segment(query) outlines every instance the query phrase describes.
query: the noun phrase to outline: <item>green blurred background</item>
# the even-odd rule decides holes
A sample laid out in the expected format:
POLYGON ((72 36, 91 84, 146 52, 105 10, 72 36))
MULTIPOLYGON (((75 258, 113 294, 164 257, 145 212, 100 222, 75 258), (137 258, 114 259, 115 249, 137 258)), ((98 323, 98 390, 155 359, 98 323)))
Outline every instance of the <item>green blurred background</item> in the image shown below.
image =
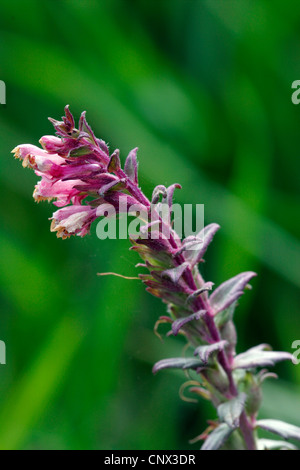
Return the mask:
MULTIPOLYGON (((203 271, 206 279, 219 283, 243 270, 255 270, 259 275, 252 283, 254 288, 242 298, 236 317, 239 334, 239 351, 260 342, 270 342, 274 348, 291 351, 292 341, 300 339, 300 321, 297 293, 299 285, 299 204, 298 181, 300 142, 300 108, 291 103, 291 83, 300 78, 300 1, 238 0, 81 0, 0 0, 0 78, 7 84, 7 105, 0 108, 2 214, 0 236, 0 338, 7 344, 7 365, 0 365, 0 449, 198 449, 200 444, 189 445, 188 440, 199 434, 216 414, 207 403, 192 404, 180 401, 178 389, 185 379, 181 373, 162 372, 153 377, 151 369, 155 360, 180 354, 182 343, 171 338, 162 343, 153 334, 154 321, 166 311, 162 303, 146 293, 137 281, 97 277, 97 272, 113 271, 131 276, 136 275, 136 255, 128 251, 129 241, 99 241, 94 226, 91 235, 83 239, 58 240, 48 229, 53 207, 47 203, 36 205, 31 196, 37 177, 10 156, 10 150, 18 144, 28 142, 36 144, 41 136, 53 132, 47 117, 59 118, 68 102, 77 119, 83 109, 97 135, 121 150, 122 161, 132 147, 139 146, 140 181, 148 197, 154 185, 180 182, 184 188, 176 193, 177 203, 205 203, 205 223, 218 222, 222 227, 208 253, 203 271)), ((284 419, 300 426, 300 365, 282 364, 277 367, 281 380, 267 383, 261 416, 284 419)))

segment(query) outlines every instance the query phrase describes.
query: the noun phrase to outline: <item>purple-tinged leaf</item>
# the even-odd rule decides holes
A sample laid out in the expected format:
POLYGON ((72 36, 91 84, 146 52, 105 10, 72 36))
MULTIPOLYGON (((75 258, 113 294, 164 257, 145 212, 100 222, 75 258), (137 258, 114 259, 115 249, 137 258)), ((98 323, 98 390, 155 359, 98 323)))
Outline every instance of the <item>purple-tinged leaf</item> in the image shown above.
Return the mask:
POLYGON ((278 435, 285 439, 291 439, 300 440, 300 428, 296 426, 286 423, 282 421, 270 419, 263 419, 265 420, 260 420, 256 422, 257 427, 268 431, 278 435))
POLYGON ((94 143, 97 144, 97 140, 91 128, 88 124, 86 118, 86 112, 83 112, 81 115, 79 122, 79 131, 82 133, 87 133, 94 143))
POLYGON ((197 347, 194 353, 194 355, 200 357, 198 358, 206 364, 207 364, 210 356, 215 352, 219 352, 225 348, 228 344, 227 340, 223 340, 210 345, 201 346, 197 347))
MULTIPOLYGON (((171 250, 170 249, 170 245, 168 240, 162 237, 162 236, 159 231, 154 231, 153 233, 152 231, 153 238, 148 239, 144 239, 138 238, 139 239, 134 239, 131 237, 130 241, 135 243, 138 245, 144 245, 151 250, 155 252, 167 252, 163 253, 167 259, 168 257, 167 253, 171 250)), ((138 251, 139 251, 139 246, 135 246, 130 248, 133 250, 138 251)))
POLYGON ((234 369, 250 369, 258 367, 267 367, 274 366, 278 362, 286 360, 293 360, 293 355, 289 353, 285 352, 270 351, 256 350, 254 348, 250 349, 250 350, 235 357, 233 365, 234 369))
POLYGON ((244 272, 230 279, 219 286, 212 294, 209 299, 210 300, 210 304, 213 309, 215 314, 227 308, 243 294, 244 289, 248 283, 257 273, 251 272, 244 272))
POLYGON ((110 182, 110 183, 103 185, 99 191, 98 192, 99 196, 105 196, 106 193, 111 190, 118 190, 126 187, 126 183, 124 179, 117 179, 115 180, 110 182))
POLYGON ((167 191, 166 187, 162 185, 159 185, 154 188, 152 195, 151 203, 154 205, 156 205, 159 201, 161 194, 163 198, 167 198, 167 191))
POLYGON ((214 284, 214 283, 209 281, 205 283, 204 283, 201 288, 197 290, 190 295, 189 296, 187 300, 187 302, 191 302, 192 301, 205 292, 210 291, 211 291, 214 284))
POLYGON ((161 370, 166 369, 184 369, 182 370, 191 369, 196 369, 202 367, 203 367, 203 363, 198 359, 192 358, 172 358, 168 359, 165 359, 158 362, 154 365, 153 369, 153 373, 155 373, 161 370))
POLYGON ((110 158, 110 160, 107 169, 109 173, 111 173, 119 170, 121 166, 119 154, 120 154, 119 150, 118 149, 114 151, 110 158))
MULTIPOLYGON (((181 293, 181 288, 175 284, 168 280, 162 280, 161 278, 156 272, 152 271, 151 274, 154 280, 145 281, 145 284, 149 287, 155 288, 158 289, 163 292, 164 291, 172 293, 181 293)), ((143 277, 146 275, 140 275, 140 277, 143 276, 143 277)))
POLYGON ((202 259, 205 253, 215 234, 220 227, 218 224, 213 223, 205 227, 201 230, 197 236, 194 241, 187 239, 187 249, 184 256, 189 261, 194 265, 198 264, 202 259))
POLYGON ((179 184, 173 184, 167 188, 166 201, 169 207, 171 208, 173 203, 173 197, 175 189, 182 189, 181 185, 179 184))
POLYGON ((175 337, 178 334, 180 329, 186 324, 192 321, 196 320, 200 320, 201 318, 206 312, 205 310, 201 310, 197 312, 192 314, 192 315, 186 317, 180 318, 174 321, 172 325, 172 331, 175 337))
POLYGON ((108 157, 109 155, 109 149, 106 143, 101 139, 97 139, 96 137, 96 145, 97 143, 99 147, 108 157))
POLYGON ((245 393, 240 393, 237 397, 222 404, 218 408, 218 414, 220 421, 225 423, 231 428, 235 429, 239 427, 240 417, 245 408, 245 404, 247 396, 245 393))
POLYGON ((269 344, 265 343, 262 343, 247 350, 247 353, 253 352, 266 351, 271 351, 272 349, 272 348, 269 344))
MULTIPOLYGON (((53 125, 58 134, 64 137, 68 137, 72 133, 74 129, 75 123, 73 116, 69 109, 69 105, 67 105, 64 110, 65 110, 65 116, 62 117, 62 121, 58 121, 54 119, 50 118, 48 118, 49 120, 53 125)), ((77 134, 78 136, 78 131, 77 134)))
POLYGON ((216 450, 220 449, 230 436, 234 430, 233 428, 229 427, 226 423, 222 423, 215 429, 209 434, 201 448, 201 450, 209 451, 216 450))
POLYGON ((170 304, 174 304, 175 305, 184 307, 185 305, 185 296, 179 292, 179 293, 175 292, 177 293, 168 292, 164 291, 163 293, 156 288, 148 287, 145 290, 154 296, 163 299, 163 302, 170 304))
POLYGON ((188 262, 186 262, 174 268, 169 269, 162 272, 162 276, 167 278, 171 280, 174 284, 178 283, 178 282, 185 271, 190 265, 188 262))
MULTIPOLYGON (((186 238, 183 242, 182 246, 174 254, 174 256, 178 256, 187 251, 192 251, 194 255, 194 250, 196 250, 200 249, 204 241, 192 236, 186 238)), ((185 257, 188 259, 189 255, 192 259, 192 253, 190 253, 185 257)))
POLYGON ((64 121, 66 125, 69 125, 71 130, 75 127, 75 123, 74 118, 71 112, 70 113, 69 105, 66 105, 64 109, 65 113, 65 117, 63 117, 63 121, 64 121))
POLYGON ((125 162, 124 170, 126 174, 134 184, 138 184, 138 169, 137 154, 138 148, 136 148, 131 151, 130 152, 125 162))
MULTIPOLYGON (((117 213, 122 213, 126 212, 130 215, 135 215, 136 217, 137 212, 144 214, 147 210, 146 206, 137 201, 134 197, 124 193, 120 191, 109 191, 105 196, 105 201, 113 205, 117 213), (132 207, 134 204, 134 212, 132 207)), ((120 189, 127 187, 127 182, 125 178, 119 180, 120 185, 120 189)))

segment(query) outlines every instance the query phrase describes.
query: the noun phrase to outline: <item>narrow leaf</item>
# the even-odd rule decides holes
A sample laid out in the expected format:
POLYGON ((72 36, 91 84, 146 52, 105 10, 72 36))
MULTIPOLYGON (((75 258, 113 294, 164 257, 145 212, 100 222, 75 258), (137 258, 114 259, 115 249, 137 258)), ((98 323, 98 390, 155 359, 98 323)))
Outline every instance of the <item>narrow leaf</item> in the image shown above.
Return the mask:
POLYGON ((211 291, 214 284, 214 283, 209 281, 205 283, 204 283, 201 288, 197 290, 190 295, 188 297, 187 302, 191 302, 192 301, 205 292, 210 291, 211 291))
POLYGON ((191 261, 195 255, 195 251, 199 250, 201 248, 203 241, 195 237, 191 236, 189 237, 188 237, 182 242, 183 244, 181 248, 177 250, 174 256, 178 256, 184 252, 190 251, 190 253, 185 253, 185 258, 191 261))
POLYGON ((175 336, 176 336, 181 328, 186 324, 194 320, 199 320, 203 315, 206 311, 207 310, 201 310, 197 312, 192 314, 192 315, 186 317, 180 318, 174 321, 172 325, 172 331, 174 335, 175 336))
POLYGON ((286 352, 268 351, 263 351, 250 349, 250 350, 235 357, 233 365, 235 369, 250 369, 258 367, 265 367, 274 366, 278 362, 286 360, 293 360, 292 354, 286 352))
POLYGON ((91 128, 88 124, 86 118, 86 112, 83 112, 81 115, 79 122, 79 131, 82 133, 87 133, 94 143, 97 144, 97 141, 93 132, 91 128))
POLYGON ((64 109, 65 113, 65 117, 63 117, 64 122, 67 124, 69 124, 70 128, 73 129, 75 125, 74 117, 73 116, 71 112, 70 113, 69 105, 66 105, 64 109))
POLYGON ((161 194, 163 198, 167 198, 167 191, 166 187, 162 185, 159 185, 155 187, 152 194, 152 198, 151 203, 155 205, 159 202, 159 201, 161 194))
POLYGON ((298 448, 292 444, 288 443, 289 442, 279 440, 259 439, 258 442, 258 450, 298 450, 298 448))
POLYGON ((244 272, 230 279, 222 284, 214 291, 210 297, 210 303, 216 314, 221 311, 227 308, 243 294, 244 289, 250 280, 252 278, 257 275, 253 272, 244 272))
POLYGON ((203 363, 198 359, 190 358, 172 358, 170 359, 165 359, 158 362, 154 365, 153 369, 153 373, 155 373, 159 371, 160 370, 173 368, 178 369, 196 369, 200 367, 203 367, 203 363))
POLYGON ((216 343, 210 345, 197 347, 194 353, 194 355, 199 357, 199 359, 205 363, 207 363, 209 359, 209 358, 214 352, 218 352, 224 349, 228 343, 225 339, 216 343))
POLYGON ((236 306, 236 302, 233 302, 228 308, 218 313, 215 317, 215 321, 218 328, 220 328, 228 322, 232 320, 233 320, 234 313, 236 306))
POLYGON ((292 439, 299 440, 300 442, 300 428, 296 426, 286 423, 282 421, 270 419, 264 419, 266 420, 261 420, 257 421, 256 425, 262 429, 263 429, 276 434, 280 436, 285 439, 292 439))
POLYGON ((229 427, 226 423, 222 423, 213 431, 212 432, 205 441, 201 449, 206 451, 213 450, 217 450, 221 448, 226 441, 230 436, 234 430, 233 428, 229 427))
POLYGON ((125 162, 124 170, 126 174, 130 179, 133 183, 137 184, 138 182, 138 169, 137 154, 138 148, 134 148, 129 154, 125 162))
POLYGON ((171 208, 173 203, 173 197, 175 189, 182 189, 181 185, 176 183, 172 185, 167 188, 166 201, 169 207, 171 208))
POLYGON ((220 227, 218 224, 213 223, 205 227, 201 230, 197 236, 194 241, 187 239, 186 244, 187 242, 187 249, 185 253, 185 258, 189 261, 194 265, 199 263, 203 257, 205 253, 215 234, 220 227))
POLYGON ((125 188, 125 181, 122 179, 117 179, 113 181, 112 181, 109 183, 102 186, 98 193, 100 196, 104 196, 108 191, 113 190, 118 190, 124 188, 125 188))
POLYGON ((265 343, 263 343, 249 349, 247 352, 248 353, 263 351, 271 351, 272 349, 272 348, 269 344, 265 343))
POLYGON ((178 283, 179 280, 185 271, 190 265, 188 262, 186 262, 180 265, 175 268, 169 269, 162 272, 162 276, 165 277, 169 278, 173 283, 178 283))

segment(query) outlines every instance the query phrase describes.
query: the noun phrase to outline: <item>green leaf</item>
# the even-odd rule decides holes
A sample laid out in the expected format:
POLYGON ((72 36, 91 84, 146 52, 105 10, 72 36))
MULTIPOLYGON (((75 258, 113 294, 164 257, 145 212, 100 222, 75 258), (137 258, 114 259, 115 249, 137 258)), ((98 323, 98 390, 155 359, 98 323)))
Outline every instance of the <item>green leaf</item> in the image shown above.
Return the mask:
POLYGON ((231 428, 236 429, 239 425, 240 417, 243 411, 245 406, 246 398, 247 397, 245 393, 241 393, 239 396, 225 403, 221 404, 218 408, 218 414, 220 421, 225 423, 231 428))
POLYGON ((234 429, 229 426, 225 423, 222 423, 213 431, 212 432, 205 441, 202 447, 201 446, 201 450, 217 450, 221 448, 222 446, 230 436, 234 430, 234 429))
POLYGON ((300 450, 295 446, 285 441, 278 440, 260 439, 258 441, 258 450, 300 450))
POLYGON ((110 160, 108 166, 108 172, 113 172, 119 170, 121 165, 120 164, 119 150, 115 150, 113 154, 111 155, 110 160))
POLYGON ((234 302, 242 295, 245 288, 248 283, 257 273, 251 272, 243 272, 221 284, 211 295, 210 298, 210 303, 216 314, 227 308, 234 302))
POLYGON ((235 357, 233 365, 235 369, 250 369, 258 367, 265 367, 274 366, 278 362, 289 360, 293 360, 293 355, 287 352, 268 351, 260 350, 256 348, 252 348, 246 352, 239 355, 235 357))
POLYGON ((91 151, 89 146, 82 146, 80 147, 70 151, 69 156, 69 157, 73 157, 72 158, 84 156, 90 154, 91 151))
POLYGON ((300 427, 295 426, 282 421, 270 419, 265 419, 257 421, 256 425, 260 428, 276 434, 285 439, 291 439, 300 440, 300 427))
POLYGON ((225 340, 221 340, 223 341, 220 341, 210 345, 206 345, 197 347, 194 353, 195 357, 197 355, 200 359, 202 362, 207 363, 211 355, 224 349, 228 344, 229 343, 225 340))
POLYGON ((158 362, 157 362, 153 368, 153 373, 155 373, 159 371, 159 370, 168 369, 192 369, 196 369, 205 365, 203 362, 198 359, 190 358, 172 358, 168 359, 165 359, 158 362))
POLYGON ((162 277, 165 277, 169 279, 174 283, 177 284, 187 268, 190 266, 189 262, 185 262, 180 265, 174 268, 169 269, 162 272, 162 277))

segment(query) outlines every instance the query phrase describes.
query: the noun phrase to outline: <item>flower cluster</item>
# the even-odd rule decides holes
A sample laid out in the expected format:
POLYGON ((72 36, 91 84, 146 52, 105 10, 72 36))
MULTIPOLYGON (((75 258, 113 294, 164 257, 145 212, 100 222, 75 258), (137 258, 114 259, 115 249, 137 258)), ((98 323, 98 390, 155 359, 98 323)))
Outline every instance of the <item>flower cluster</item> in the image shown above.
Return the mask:
POLYGON ((244 272, 223 283, 212 292, 213 283, 204 281, 199 268, 207 249, 219 227, 216 223, 208 225, 196 236, 191 236, 181 240, 173 229, 172 220, 173 195, 178 183, 169 187, 158 186, 154 189, 151 202, 146 198, 138 186, 136 149, 130 152, 122 170, 118 149, 110 155, 106 144, 95 137, 82 113, 77 130, 73 118, 67 106, 62 122, 51 120, 58 135, 43 137, 40 142, 43 149, 30 145, 21 145, 14 150, 16 156, 23 161, 23 166, 32 168, 41 179, 35 188, 34 195, 35 200, 54 200, 54 205, 60 208, 52 216, 51 230, 57 232, 57 237, 66 238, 72 235, 84 236, 89 232, 91 223, 102 214, 106 204, 111 204, 118 212, 122 206, 125 212, 133 205, 147 215, 138 237, 131 238, 132 248, 144 261, 136 266, 147 270, 146 274, 139 275, 149 292, 167 304, 168 315, 163 316, 157 321, 156 330, 161 322, 170 324, 168 335, 183 335, 194 353, 187 357, 177 357, 159 361, 154 367, 154 372, 170 368, 188 369, 192 379, 186 385, 195 394, 211 401, 217 411, 218 419, 211 422, 207 430, 198 438, 204 440, 202 450, 213 450, 223 448, 244 450, 289 449, 295 448, 291 443, 256 438, 257 428, 266 429, 286 439, 300 439, 300 428, 275 420, 256 420, 262 399, 261 384, 265 379, 275 376, 264 369, 282 360, 293 360, 290 353, 272 351, 269 345, 263 344, 237 355, 236 350, 237 336, 233 318, 237 302, 256 273, 244 272), (168 215, 167 219, 161 217, 161 206, 167 207, 168 215))
POLYGON ((119 150, 116 150, 110 157, 108 148, 104 141, 97 139, 88 125, 84 113, 81 116, 78 129, 75 128, 74 118, 66 106, 63 121, 51 120, 57 132, 57 136, 45 136, 40 139, 41 148, 28 144, 20 145, 13 150, 16 157, 22 160, 24 167, 32 168, 41 179, 36 186, 33 195, 34 199, 38 202, 46 200, 50 201, 54 200, 54 205, 61 208, 54 213, 52 219, 51 230, 57 232, 57 236, 64 239, 72 235, 84 236, 89 232, 91 224, 97 217, 97 208, 106 203, 112 204, 118 212, 122 199, 127 200, 128 205, 136 204, 142 207, 149 202, 136 191, 137 179, 137 168, 136 149, 129 154, 123 171, 120 166, 119 150))

